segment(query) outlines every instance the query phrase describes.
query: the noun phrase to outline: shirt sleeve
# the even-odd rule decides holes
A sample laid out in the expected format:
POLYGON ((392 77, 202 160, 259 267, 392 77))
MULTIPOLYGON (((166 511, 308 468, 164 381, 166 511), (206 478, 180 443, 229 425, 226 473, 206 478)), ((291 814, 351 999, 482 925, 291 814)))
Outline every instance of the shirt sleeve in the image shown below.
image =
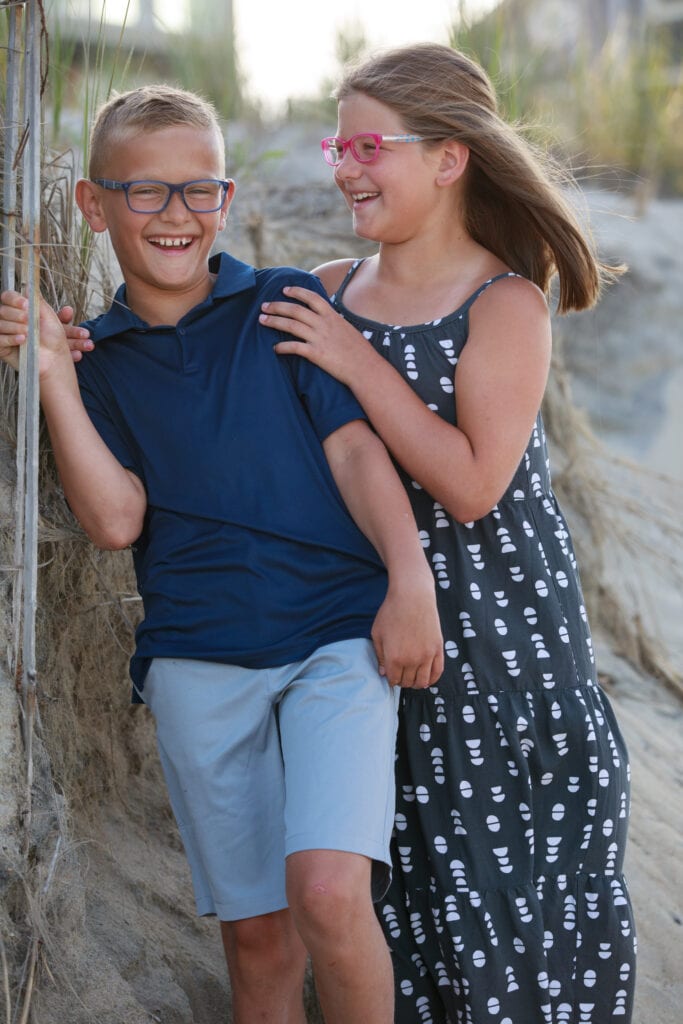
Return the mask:
POLYGON ((367 420, 367 416, 349 389, 323 370, 302 357, 292 356, 293 364, 292 370, 298 393, 312 423, 317 436, 321 442, 332 433, 347 423, 357 419, 367 420))
POLYGON ((136 447, 120 415, 113 397, 106 383, 106 378, 96 351, 88 355, 87 360, 83 360, 77 364, 76 368, 81 398, 85 408, 97 432, 115 457, 123 467, 132 471, 144 480, 140 457, 136 453, 136 447))
MULTIPOLYGON (((367 415, 348 387, 308 360, 299 356, 280 356, 281 359, 288 361, 296 389, 316 432, 318 439, 322 442, 332 433, 347 423, 357 419, 367 420, 367 415)), ((329 301, 323 286, 317 277, 299 272, 300 280, 287 279, 283 284, 295 284, 314 290, 329 301)), ((281 340, 291 340, 291 336, 281 332, 281 340)))

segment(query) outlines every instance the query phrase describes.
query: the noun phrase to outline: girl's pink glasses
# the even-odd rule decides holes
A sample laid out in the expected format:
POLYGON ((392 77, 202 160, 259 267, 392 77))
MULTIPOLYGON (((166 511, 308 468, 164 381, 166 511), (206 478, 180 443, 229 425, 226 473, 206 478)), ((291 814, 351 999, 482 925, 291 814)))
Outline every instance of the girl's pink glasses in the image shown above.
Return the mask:
POLYGON ((416 135, 385 135, 365 132, 358 133, 347 139, 336 137, 329 137, 322 140, 321 145, 324 157, 327 163, 333 166, 340 164, 346 152, 349 148, 355 160, 364 164, 369 164, 377 159, 383 142, 416 142, 423 141, 423 137, 416 135))

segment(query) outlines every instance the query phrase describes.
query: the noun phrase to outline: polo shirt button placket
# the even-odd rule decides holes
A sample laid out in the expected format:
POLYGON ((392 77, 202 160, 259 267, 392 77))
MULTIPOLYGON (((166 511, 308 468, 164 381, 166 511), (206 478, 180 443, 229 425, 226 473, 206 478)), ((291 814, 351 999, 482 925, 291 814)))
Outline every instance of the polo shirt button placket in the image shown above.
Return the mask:
POLYGON ((182 358, 183 373, 189 373, 196 372, 198 367, 192 356, 188 342, 188 332, 186 328, 182 327, 177 327, 176 329, 179 340, 182 358))

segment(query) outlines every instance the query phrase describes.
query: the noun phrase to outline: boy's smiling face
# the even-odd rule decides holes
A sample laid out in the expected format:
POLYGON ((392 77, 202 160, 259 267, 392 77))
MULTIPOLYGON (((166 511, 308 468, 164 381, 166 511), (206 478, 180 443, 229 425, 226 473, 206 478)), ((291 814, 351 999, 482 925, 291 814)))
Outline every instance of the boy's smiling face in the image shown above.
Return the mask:
MULTIPOLYGON (((129 210, 123 191, 107 190, 88 181, 80 181, 77 188, 77 200, 88 222, 95 231, 108 230, 126 285, 127 300, 132 309, 149 323, 173 323, 209 294, 213 282, 208 269, 208 258, 217 233, 223 228, 234 191, 232 182, 221 210, 211 213, 194 213, 188 210, 179 194, 173 194, 166 209, 159 213, 140 213, 129 210)), ((114 181, 155 180, 176 184, 192 180, 225 178, 224 151, 217 134, 211 130, 183 125, 127 135, 112 145, 103 177, 114 181)))

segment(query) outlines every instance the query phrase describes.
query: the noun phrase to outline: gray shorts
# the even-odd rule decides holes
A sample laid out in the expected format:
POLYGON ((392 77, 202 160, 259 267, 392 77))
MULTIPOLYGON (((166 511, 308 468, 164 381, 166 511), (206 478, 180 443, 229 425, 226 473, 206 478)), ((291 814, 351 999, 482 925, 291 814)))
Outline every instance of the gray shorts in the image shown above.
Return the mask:
POLYGON ((275 668, 256 670, 194 659, 154 659, 145 682, 144 698, 155 716, 159 751, 172 805, 190 865, 198 915, 215 914, 222 920, 238 920, 286 908, 285 858, 296 851, 327 849, 361 854, 373 860, 373 899, 379 899, 390 880, 389 843, 394 817, 394 766, 398 688, 392 689, 379 674, 371 641, 359 638, 326 645, 302 661, 275 668))

